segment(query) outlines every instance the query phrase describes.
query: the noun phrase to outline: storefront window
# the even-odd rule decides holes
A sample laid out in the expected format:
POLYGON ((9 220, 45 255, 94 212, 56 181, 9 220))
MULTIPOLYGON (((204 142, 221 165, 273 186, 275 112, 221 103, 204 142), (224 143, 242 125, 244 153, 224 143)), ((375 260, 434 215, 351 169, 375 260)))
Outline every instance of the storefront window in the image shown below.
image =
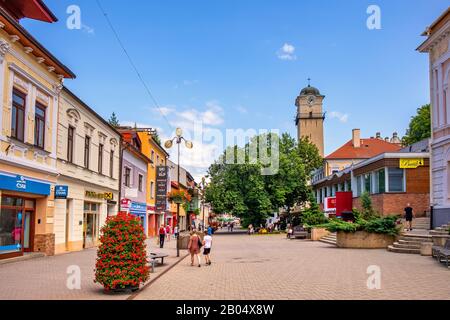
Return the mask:
POLYGON ((376 172, 375 173, 375 186, 376 188, 374 193, 384 193, 385 191, 385 170, 384 168, 376 172))
POLYGON ((370 193, 372 192, 371 179, 371 174, 365 174, 364 177, 364 191, 370 193))
POLYGON ((404 171, 403 169, 395 168, 389 168, 388 170, 389 188, 389 192, 404 192, 404 171))
POLYGON ((32 235, 31 233, 34 209, 35 205, 33 200, 26 200, 17 197, 3 196, 1 200, 0 215, 0 255, 5 254, 9 254, 20 253, 24 251, 28 251, 31 249, 32 235))
POLYGON ((361 196, 362 192, 362 176, 358 176, 357 179, 357 196, 361 196))

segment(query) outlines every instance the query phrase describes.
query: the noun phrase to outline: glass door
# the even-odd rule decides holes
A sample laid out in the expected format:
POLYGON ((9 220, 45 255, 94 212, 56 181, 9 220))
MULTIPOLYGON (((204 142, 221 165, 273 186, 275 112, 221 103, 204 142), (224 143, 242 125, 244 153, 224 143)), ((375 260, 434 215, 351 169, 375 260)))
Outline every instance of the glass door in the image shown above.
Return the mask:
POLYGON ((32 234, 31 229, 33 224, 32 223, 33 212, 31 211, 25 211, 25 213, 23 217, 23 247, 25 252, 30 252, 32 248, 31 247, 31 237, 30 235, 32 234))

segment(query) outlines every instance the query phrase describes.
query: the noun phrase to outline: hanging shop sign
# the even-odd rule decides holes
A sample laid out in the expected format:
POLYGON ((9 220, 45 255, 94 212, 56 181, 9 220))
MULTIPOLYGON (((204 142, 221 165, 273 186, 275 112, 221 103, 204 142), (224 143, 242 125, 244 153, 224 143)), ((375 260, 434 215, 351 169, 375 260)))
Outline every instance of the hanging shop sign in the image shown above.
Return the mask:
POLYGON ((166 166, 157 166, 156 187, 156 211, 165 211, 167 206, 167 195, 168 189, 167 191, 168 175, 168 167, 166 166))
POLYGON ((424 159, 422 158, 412 158, 408 159, 400 159, 400 168, 403 169, 414 169, 424 165, 424 159))

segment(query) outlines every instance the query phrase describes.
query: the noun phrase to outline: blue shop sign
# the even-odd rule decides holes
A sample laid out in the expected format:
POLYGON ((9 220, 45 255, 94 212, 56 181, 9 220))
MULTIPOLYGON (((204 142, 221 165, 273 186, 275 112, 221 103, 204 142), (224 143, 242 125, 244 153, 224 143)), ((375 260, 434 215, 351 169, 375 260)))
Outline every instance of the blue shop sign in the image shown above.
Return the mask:
POLYGON ((137 215, 146 215, 147 206, 145 203, 131 202, 129 209, 130 213, 137 215))
POLYGON ((34 194, 49 196, 51 192, 50 191, 51 187, 50 183, 41 182, 24 176, 18 175, 17 176, 13 175, 8 175, 0 173, 0 189, 12 191, 24 192, 34 194))
POLYGON ((55 188, 55 199, 67 199, 68 195, 68 186, 56 185, 55 188))

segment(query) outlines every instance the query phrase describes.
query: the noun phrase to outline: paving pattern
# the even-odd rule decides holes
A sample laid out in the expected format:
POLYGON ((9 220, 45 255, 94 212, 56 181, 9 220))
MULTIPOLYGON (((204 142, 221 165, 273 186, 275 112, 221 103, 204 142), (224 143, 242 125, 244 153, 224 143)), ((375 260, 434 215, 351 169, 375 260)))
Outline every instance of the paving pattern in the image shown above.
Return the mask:
MULTIPOLYGON (((0 300, 16 300, 20 299, 31 300, 99 300, 103 299, 114 300, 123 300, 129 297, 131 293, 121 293, 104 295, 102 286, 93 282, 96 256, 96 249, 88 249, 83 251, 65 254, 52 257, 46 257, 0 265, 0 300), (79 266, 81 273, 81 286, 80 290, 69 290, 66 284, 69 276, 67 273, 68 267, 74 265, 79 266)), ((164 259, 165 265, 156 267, 155 272, 150 274, 149 282, 162 273, 169 267, 180 259, 176 257, 175 240, 166 243, 165 248, 161 249, 156 244, 156 239, 149 239, 147 242, 147 248, 149 252, 161 252, 168 253, 170 256, 164 259)))
POLYGON ((279 299, 343 299, 347 300, 360 299, 450 299, 450 270, 440 265, 430 257, 423 257, 419 255, 398 254, 382 250, 367 250, 339 249, 322 243, 299 240, 286 240, 283 235, 252 236, 242 235, 215 235, 212 253, 212 266, 191 267, 189 258, 185 259, 171 270, 138 294, 134 299, 147 300, 173 299, 188 300, 206 299, 223 300, 239 299, 244 300, 279 299), (369 275, 366 268, 373 265, 379 267, 381 272, 380 290, 368 289, 367 282, 369 275))

